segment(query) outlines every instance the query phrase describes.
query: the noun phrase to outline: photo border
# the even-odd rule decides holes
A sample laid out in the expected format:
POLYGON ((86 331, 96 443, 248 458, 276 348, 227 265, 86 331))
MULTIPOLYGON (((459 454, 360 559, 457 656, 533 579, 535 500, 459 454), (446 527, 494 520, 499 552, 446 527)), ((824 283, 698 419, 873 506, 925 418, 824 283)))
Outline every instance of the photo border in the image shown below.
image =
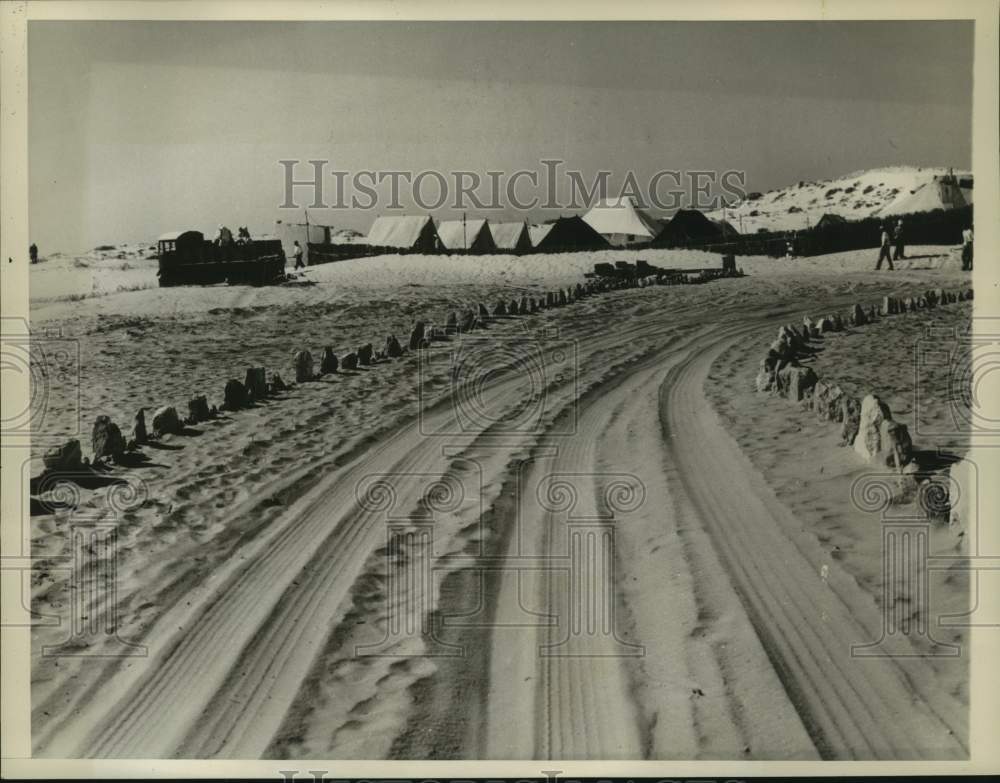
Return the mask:
MULTIPOLYGON (((0 97, 0 172, 0 304, 4 317, 28 318, 28 268, 22 251, 28 244, 27 22, 46 19, 75 20, 331 20, 344 19, 399 20, 837 20, 971 19, 976 20, 973 96, 973 170, 976 180, 976 205, 979 216, 1000 215, 998 117, 998 4, 989 0, 878 2, 847 0, 736 3, 717 0, 677 0, 666 4, 634 0, 559 2, 474 2, 457 5, 438 0, 295 2, 212 0, 195 4, 157 0, 146 2, 32 2, 8 0, 0 4, 0 59, 3 88, 0 97)), ((818 761, 814 762, 718 761, 353 761, 295 760, 273 761, 58 760, 30 759, 30 664, 28 629, 5 628, 0 636, 2 754, 5 777, 47 778, 86 777, 109 779, 140 776, 181 778, 242 776, 281 780, 280 770, 328 770, 328 778, 357 777, 498 776, 543 777, 546 771, 558 770, 561 777, 593 776, 736 777, 743 775, 952 774, 996 772, 1000 767, 1000 746, 995 740, 1000 722, 1000 666, 1000 636, 995 629, 971 629, 970 760, 955 762, 818 761)), ((976 225, 977 256, 994 264, 980 262, 973 273, 976 317, 1000 314, 1000 224, 983 218, 976 225)), ((6 552, 19 542, 24 481, 19 461, 5 451, 0 480, 0 540, 6 552)), ((4 383, 0 403, 5 410, 21 410, 29 398, 26 376, 23 383, 4 383)), ((984 518, 1000 519, 1000 504, 992 494, 984 499, 984 518)), ((986 457, 996 476, 1000 455, 987 449, 986 457)), ((5 578, 3 598, 5 606, 12 596, 5 578)), ((29 446, 19 444, 10 450, 17 457, 17 447, 30 454, 29 446)))

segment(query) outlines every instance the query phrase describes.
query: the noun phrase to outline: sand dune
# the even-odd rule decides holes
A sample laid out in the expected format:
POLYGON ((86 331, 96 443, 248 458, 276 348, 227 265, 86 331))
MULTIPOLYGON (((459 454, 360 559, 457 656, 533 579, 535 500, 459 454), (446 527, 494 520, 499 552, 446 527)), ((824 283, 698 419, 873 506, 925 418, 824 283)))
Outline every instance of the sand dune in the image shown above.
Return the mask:
POLYGON ((851 220, 858 220, 883 214, 898 214, 959 206, 972 199, 971 186, 962 191, 957 185, 943 186, 941 180, 951 173, 961 182, 971 184, 972 172, 954 171, 947 168, 895 166, 858 171, 836 179, 817 181, 804 181, 747 198, 729 208, 708 213, 712 219, 726 219, 742 233, 751 234, 759 230, 778 231, 801 230, 815 225, 826 214, 832 214, 851 220))

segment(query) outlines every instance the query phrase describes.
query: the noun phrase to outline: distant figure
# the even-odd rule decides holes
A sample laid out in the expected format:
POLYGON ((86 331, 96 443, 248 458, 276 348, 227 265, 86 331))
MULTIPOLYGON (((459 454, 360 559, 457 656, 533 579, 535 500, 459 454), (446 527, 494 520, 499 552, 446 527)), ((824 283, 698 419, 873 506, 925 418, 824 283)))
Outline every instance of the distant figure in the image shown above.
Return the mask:
POLYGON ((973 248, 974 238, 971 226, 963 230, 962 235, 963 242, 962 251, 962 271, 971 271, 973 268, 973 248))
POLYGON ((305 268, 305 265, 303 261, 303 249, 297 240, 293 240, 293 255, 295 260, 294 269, 305 268))
POLYGON ((32 243, 29 248, 29 252, 30 262, 33 264, 37 263, 38 259, 38 249, 36 244, 32 243))
POLYGON ((880 251, 875 271, 880 270, 883 260, 887 262, 889 270, 894 270, 891 254, 891 238, 888 230, 888 226, 882 226, 880 251))
POLYGON ((216 236, 214 242, 220 249, 220 257, 224 260, 229 260, 232 258, 234 242, 232 233, 230 229, 224 225, 220 225, 216 236))
POLYGON ((223 225, 220 225, 215 239, 215 243, 220 246, 227 246, 233 244, 233 236, 231 230, 227 227, 223 225))
POLYGON ((893 259, 897 260, 905 258, 904 247, 904 239, 903 222, 900 218, 895 228, 894 234, 895 250, 893 259))
POLYGON ((248 244, 252 241, 249 231, 247 227, 239 227, 238 230, 237 244, 243 245, 248 244))

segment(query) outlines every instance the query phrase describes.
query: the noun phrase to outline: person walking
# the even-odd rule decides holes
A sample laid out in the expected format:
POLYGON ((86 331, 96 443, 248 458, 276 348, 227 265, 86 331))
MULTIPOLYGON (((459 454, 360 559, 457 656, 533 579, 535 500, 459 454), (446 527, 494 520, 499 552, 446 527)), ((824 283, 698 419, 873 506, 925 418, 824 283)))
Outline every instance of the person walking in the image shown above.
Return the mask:
POLYGON ((893 260, 897 260, 905 258, 904 235, 903 222, 901 218, 896 225, 894 234, 895 248, 893 260))
POLYGON ((293 240, 293 256, 295 260, 294 269, 306 268, 303 260, 303 256, 304 252, 303 249, 297 240, 293 240))
POLYGON ((889 271, 894 269, 891 253, 891 239, 887 226, 882 226, 880 251, 877 263, 875 269, 877 271, 881 269, 883 260, 887 262, 889 271))
POLYGON ((973 268, 973 247, 974 239, 972 227, 970 226, 962 231, 963 244, 962 249, 962 271, 971 271, 973 268))

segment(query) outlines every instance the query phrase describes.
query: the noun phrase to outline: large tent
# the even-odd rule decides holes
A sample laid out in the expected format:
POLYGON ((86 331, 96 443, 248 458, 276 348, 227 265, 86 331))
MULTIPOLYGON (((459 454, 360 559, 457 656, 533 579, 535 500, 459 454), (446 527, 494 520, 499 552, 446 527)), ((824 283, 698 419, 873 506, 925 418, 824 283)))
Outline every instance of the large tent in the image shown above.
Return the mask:
POLYGON ((496 247, 501 250, 518 251, 529 251, 533 246, 528 225, 524 222, 491 223, 490 228, 496 247))
POLYGON ((489 223, 486 219, 442 221, 437 227, 437 232, 444 247, 450 250, 468 250, 474 252, 493 252, 496 248, 489 223))
POLYGON ((902 194, 879 212, 877 216, 901 215, 922 212, 928 212, 940 209, 952 209, 966 206, 967 202, 959 183, 954 177, 943 176, 937 177, 919 187, 915 191, 902 194))
POLYGON ((433 220, 428 216, 381 216, 376 219, 369 232, 367 242, 370 246, 417 250, 425 252, 432 252, 440 249, 441 245, 433 220))
POLYGON ((679 246, 691 244, 704 244, 721 241, 729 237, 737 236, 738 233, 732 225, 723 220, 711 220, 701 212, 697 210, 679 210, 654 239, 653 244, 660 246, 679 246))
POLYGON ((556 252, 576 250, 604 249, 609 247, 608 241, 583 220, 579 215, 569 217, 561 217, 554 221, 548 231, 536 244, 536 249, 543 252, 556 252))
POLYGON ((618 246, 651 240, 658 235, 662 227, 660 222, 640 209, 634 199, 629 197, 600 200, 582 219, 612 244, 618 246))

